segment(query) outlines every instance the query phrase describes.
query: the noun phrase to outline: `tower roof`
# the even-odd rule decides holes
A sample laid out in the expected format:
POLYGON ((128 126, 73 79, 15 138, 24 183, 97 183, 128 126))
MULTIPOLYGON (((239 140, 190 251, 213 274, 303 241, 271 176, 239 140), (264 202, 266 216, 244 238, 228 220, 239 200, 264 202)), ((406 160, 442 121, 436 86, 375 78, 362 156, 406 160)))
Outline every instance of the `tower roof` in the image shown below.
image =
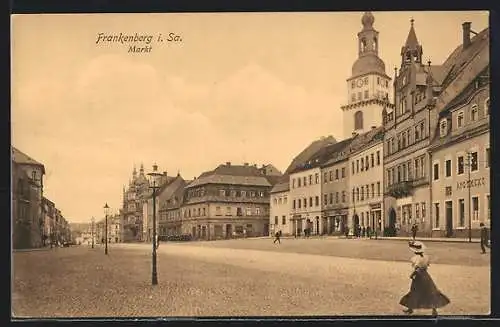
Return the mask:
POLYGON ((414 21, 413 17, 410 21, 411 25, 410 30, 405 43, 405 47, 409 48, 410 49, 417 49, 417 48, 419 45, 418 41, 414 27, 414 21))
POLYGON ((371 54, 369 55, 363 56, 357 59, 354 63, 352 67, 352 76, 354 77, 364 75, 370 73, 378 73, 386 76, 385 64, 382 59, 380 59, 377 55, 371 54))
POLYGON ((365 12, 361 20, 363 27, 364 30, 373 28, 373 24, 375 19, 372 13, 368 11, 366 12, 365 12))

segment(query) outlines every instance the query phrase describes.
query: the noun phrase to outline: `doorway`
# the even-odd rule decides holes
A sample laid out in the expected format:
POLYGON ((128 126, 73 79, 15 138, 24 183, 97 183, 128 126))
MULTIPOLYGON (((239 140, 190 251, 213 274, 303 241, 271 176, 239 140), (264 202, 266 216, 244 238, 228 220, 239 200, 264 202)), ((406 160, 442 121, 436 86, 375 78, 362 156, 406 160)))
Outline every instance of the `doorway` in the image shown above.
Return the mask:
POLYGON ((392 209, 392 206, 389 212, 389 219, 388 234, 390 234, 386 236, 396 236, 396 213, 393 207, 392 209))
POLYGON ((452 201, 446 201, 445 204, 446 225, 446 237, 452 237, 453 235, 453 218, 452 201))
POLYGON ((232 225, 230 224, 226 224, 226 238, 231 238, 232 236, 232 225))
POLYGON ((315 217, 316 221, 316 235, 319 235, 320 234, 320 230, 319 223, 320 225, 319 221, 319 217, 317 216, 315 217))

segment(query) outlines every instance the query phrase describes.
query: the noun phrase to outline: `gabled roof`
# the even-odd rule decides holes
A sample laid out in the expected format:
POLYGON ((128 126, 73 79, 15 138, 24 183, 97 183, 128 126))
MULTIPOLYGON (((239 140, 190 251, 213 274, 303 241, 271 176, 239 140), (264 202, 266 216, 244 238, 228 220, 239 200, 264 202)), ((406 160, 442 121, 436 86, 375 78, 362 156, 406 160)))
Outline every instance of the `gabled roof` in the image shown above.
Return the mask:
POLYGON ((337 142, 333 136, 328 136, 330 137, 322 138, 313 142, 300 153, 293 159, 290 165, 285 172, 285 175, 290 173, 300 167, 302 167, 319 151, 324 147, 333 144, 337 142))
POLYGON ((227 164, 225 165, 220 165, 214 170, 202 173, 199 178, 192 181, 187 187, 188 188, 208 184, 242 185, 263 186, 272 186, 268 179, 270 177, 273 181, 273 176, 267 176, 262 174, 261 170, 253 166, 247 165, 235 165, 227 164))
POLYGON ((282 176, 281 176, 277 183, 274 186, 271 190, 270 193, 277 193, 282 192, 289 191, 289 176, 290 175, 286 174, 282 176))
POLYGON ((31 165, 40 166, 42 169, 43 173, 45 173, 44 166, 43 164, 37 161, 21 151, 14 147, 12 147, 11 156, 12 154, 12 160, 16 163, 22 165, 31 165))

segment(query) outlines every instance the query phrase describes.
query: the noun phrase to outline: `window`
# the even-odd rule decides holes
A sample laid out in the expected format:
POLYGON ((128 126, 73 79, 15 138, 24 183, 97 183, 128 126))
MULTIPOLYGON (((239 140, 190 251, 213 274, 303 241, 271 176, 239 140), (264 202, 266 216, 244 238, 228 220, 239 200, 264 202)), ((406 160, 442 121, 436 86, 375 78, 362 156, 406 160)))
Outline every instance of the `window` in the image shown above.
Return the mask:
POLYGON ((476 121, 477 119, 477 105, 473 105, 471 108, 471 121, 476 121))
MULTIPOLYGON (((301 187, 301 183, 302 179, 301 178, 297 178, 298 185, 296 186, 301 187)), ((243 191, 242 192, 243 194, 243 191)))
POLYGON ((286 217, 284 214, 282 217, 282 225, 286 225, 286 217))
POLYGON ((474 221, 478 221, 479 219, 479 199, 476 195, 475 197, 472 197, 472 220, 474 221))
POLYGON ((363 202, 364 198, 364 186, 362 186, 361 189, 361 199, 363 202))
POLYGON ((312 185, 313 183, 313 176, 311 175, 309 175, 309 185, 312 185))
POLYGON ((355 123, 354 125, 354 130, 363 129, 363 113, 361 111, 357 111, 354 116, 355 123))
MULTIPOLYGON (((241 207, 237 207, 237 210, 236 215, 239 216, 243 216, 242 208, 241 207)), ((295 207, 295 202, 294 205, 295 207)))
POLYGON ((471 155, 471 164, 470 162, 471 167, 471 171, 477 171, 478 169, 478 157, 477 152, 472 152, 471 155))
POLYGON ((346 192, 344 191, 342 191, 342 203, 345 203, 346 201, 346 192))
POLYGON ((220 190, 219 193, 220 191, 220 196, 225 196, 226 194, 225 190, 220 190))
POLYGON ((377 77, 377 85, 380 85, 380 77, 377 77))
POLYGON ((315 184, 318 184, 319 182, 319 173, 316 173, 315 176, 315 184))
POLYGON ((359 201, 360 199, 359 192, 359 188, 356 188, 356 200, 359 201))
POLYGON ((335 203, 339 203, 339 192, 336 192, 335 201, 335 203))
POLYGON ((361 158, 361 171, 365 170, 364 169, 364 160, 365 159, 361 158))
POLYGON ((485 166, 486 168, 490 167, 490 148, 488 148, 490 147, 486 148, 485 153, 485 166))
POLYGON ((292 188, 295 188, 295 178, 293 178, 292 181, 292 188))
POLYGON ((419 205, 417 202, 415 205, 415 217, 418 222, 418 219, 420 219, 420 214, 419 205))
POLYGON ((362 92, 358 92, 357 95, 357 97, 359 101, 362 100, 362 92))
POLYGON ((313 205, 313 198, 311 197, 309 197, 309 207, 312 207, 313 205))
POLYGON ((330 193, 329 196, 329 204, 333 204, 333 193, 330 193))
POLYGON ((301 199, 297 199, 298 208, 300 209, 302 206, 302 200, 301 199))
POLYGON ((457 128, 461 128, 463 126, 464 114, 463 112, 459 112, 457 116, 457 128))
POLYGON ((420 137, 419 131, 419 127, 415 127, 415 133, 414 131, 415 137, 415 141, 418 141, 420 137))
POLYGON ((365 170, 368 170, 369 168, 369 159, 368 155, 366 155, 365 160, 365 170))
POLYGON ((441 137, 446 136, 447 132, 447 123, 446 119, 443 119, 440 124, 440 135, 441 137))
POLYGON ((352 163, 352 172, 353 176, 355 172, 355 165, 353 161, 352 163))
POLYGON ((381 195, 380 190, 380 182, 377 182, 377 195, 380 196, 381 195))
POLYGON ((329 174, 330 178, 328 179, 331 181, 333 181, 333 171, 330 171, 329 174))
POLYGON ((274 224, 277 225, 278 225, 278 216, 275 216, 275 220, 274 218, 275 221, 274 224))
POLYGON ((216 206, 216 216, 221 216, 221 210, 220 206, 216 206))
POLYGON ((377 165, 380 165, 380 151, 377 151, 377 165))
POLYGON ((490 107, 490 100, 488 97, 485 101, 484 109, 485 113, 485 115, 489 115, 490 107))
POLYGON ((319 196, 316 196, 315 199, 315 206, 319 206, 319 196))
POLYGON ((255 209, 255 213, 258 217, 261 213, 261 211, 259 207, 256 207, 255 209))
POLYGON ((375 185, 373 182, 371 185, 371 190, 372 196, 371 194, 372 198, 375 196, 375 185))
POLYGON ((356 160, 356 172, 359 173, 359 160, 356 160))
POLYGON ((464 173, 464 157, 462 156, 458 156, 457 161, 457 175, 460 175, 464 173))
POLYGON ((354 79, 351 83, 351 88, 353 88, 354 90, 355 86, 355 82, 354 79))
MULTIPOLYGON (((346 167, 342 167, 341 172, 341 177, 344 178, 346 177, 345 168, 346 167)), ((489 149, 487 149, 488 153, 489 155, 489 149)))
POLYGON ((206 208, 202 208, 203 216, 206 216, 206 208))
POLYGON ((439 228, 440 225, 439 224, 440 213, 439 210, 440 208, 439 203, 435 203, 434 206, 435 204, 435 215, 434 224, 434 228, 439 228))
POLYGON ((465 204, 464 199, 459 199, 458 203, 459 205, 458 212, 459 210, 459 218, 458 227, 464 227, 465 225, 465 204))
POLYGON ((328 179, 328 173, 326 172, 324 172, 324 183, 327 183, 328 179))
POLYGON ((328 203, 328 194, 324 194, 324 200, 323 198, 324 205, 327 205, 328 203))
POLYGON ((446 177, 450 177, 451 176, 452 164, 451 160, 446 160, 445 163, 445 175, 446 177))
POLYGON ((295 209, 296 207, 296 200, 294 199, 292 203, 292 208, 295 209))
POLYGON ((436 162, 433 166, 433 180, 438 180, 439 178, 439 164, 437 163, 436 162))
POLYGON ((366 77, 363 79, 364 85, 368 85, 368 77, 366 77))
POLYGON ((252 214, 252 209, 251 207, 247 207, 246 209, 246 213, 245 211, 246 216, 251 216, 252 214))
POLYGON ((364 98, 367 99, 368 99, 368 90, 365 90, 364 93, 364 98))
POLYGON ((421 205, 422 221, 423 222, 425 221, 426 213, 425 202, 422 202, 421 205))
POLYGON ((231 211, 231 207, 226 207, 226 216, 231 216, 232 215, 231 211))
POLYGON ((337 168, 335 171, 335 179, 338 180, 339 178, 339 171, 337 168))
POLYGON ((352 102, 355 102, 356 100, 356 95, 357 94, 353 93, 351 98, 352 102))
POLYGON ((371 167, 374 167, 374 156, 373 152, 370 156, 371 160, 371 167))

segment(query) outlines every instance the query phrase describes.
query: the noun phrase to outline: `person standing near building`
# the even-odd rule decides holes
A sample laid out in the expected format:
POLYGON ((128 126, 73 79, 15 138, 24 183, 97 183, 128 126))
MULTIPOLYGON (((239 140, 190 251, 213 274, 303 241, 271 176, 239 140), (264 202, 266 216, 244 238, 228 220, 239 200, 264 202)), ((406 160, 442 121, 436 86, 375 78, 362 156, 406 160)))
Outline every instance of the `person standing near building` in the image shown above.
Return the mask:
POLYGON ((450 303, 450 300, 443 294, 439 291, 427 270, 429 266, 429 257, 424 254, 425 248, 424 243, 417 241, 410 241, 409 244, 410 249, 416 254, 411 259, 412 268, 413 270, 410 276, 411 281, 410 291, 400 299, 399 304, 407 308, 408 309, 402 310, 407 314, 412 314, 414 309, 432 309, 432 314, 437 317, 437 309, 445 306, 450 303))
POLYGON ((411 228, 412 236, 413 241, 415 241, 416 236, 418 229, 418 227, 416 223, 414 223, 411 228))
POLYGON ((481 221, 480 226, 480 231, 481 229, 480 236, 480 243, 482 254, 485 254, 486 252, 485 246, 486 247, 490 248, 490 246, 488 243, 489 239, 488 230, 486 226, 481 221))

